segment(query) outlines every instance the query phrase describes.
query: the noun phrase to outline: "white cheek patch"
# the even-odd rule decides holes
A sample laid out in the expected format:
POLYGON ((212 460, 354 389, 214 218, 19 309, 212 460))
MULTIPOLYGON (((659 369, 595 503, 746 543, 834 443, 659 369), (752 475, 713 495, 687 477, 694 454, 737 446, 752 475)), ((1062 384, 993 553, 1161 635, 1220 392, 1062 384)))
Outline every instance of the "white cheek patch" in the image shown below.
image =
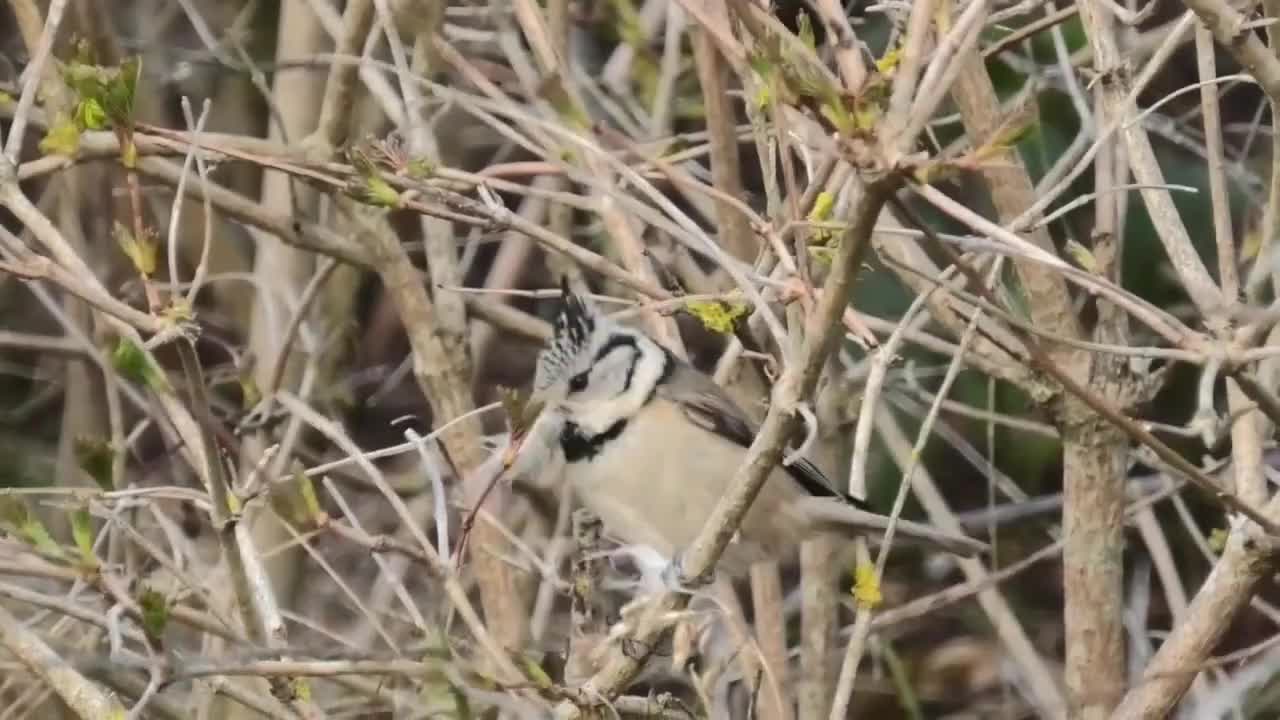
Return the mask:
POLYGON ((631 417, 635 412, 628 401, 628 393, 612 399, 578 406, 571 414, 575 423, 590 435, 600 434, 606 432, 619 420, 631 417))
POLYGON ((610 373, 591 377, 592 382, 600 386, 598 390, 607 392, 610 385, 620 393, 611 397, 595 399, 569 400, 564 403, 568 416, 589 435, 604 433, 614 426, 618 421, 633 418, 644 405, 664 371, 666 360, 665 354, 650 341, 641 337, 636 358, 626 358, 610 373), (621 391, 629 370, 630 382, 626 390, 621 391), (626 360, 635 364, 630 366, 626 360))

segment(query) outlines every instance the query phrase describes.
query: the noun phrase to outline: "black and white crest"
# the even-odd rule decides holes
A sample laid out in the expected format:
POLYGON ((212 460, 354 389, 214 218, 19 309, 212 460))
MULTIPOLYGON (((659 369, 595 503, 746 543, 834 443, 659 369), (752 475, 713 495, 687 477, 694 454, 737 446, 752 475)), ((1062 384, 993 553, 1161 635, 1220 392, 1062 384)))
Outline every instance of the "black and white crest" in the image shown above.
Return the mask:
POLYGON ((545 389, 560 379, 578 354, 584 351, 597 327, 596 311, 592 306, 570 290, 567 279, 561 278, 561 302, 554 326, 554 334, 546 349, 539 354, 533 388, 535 392, 545 389))

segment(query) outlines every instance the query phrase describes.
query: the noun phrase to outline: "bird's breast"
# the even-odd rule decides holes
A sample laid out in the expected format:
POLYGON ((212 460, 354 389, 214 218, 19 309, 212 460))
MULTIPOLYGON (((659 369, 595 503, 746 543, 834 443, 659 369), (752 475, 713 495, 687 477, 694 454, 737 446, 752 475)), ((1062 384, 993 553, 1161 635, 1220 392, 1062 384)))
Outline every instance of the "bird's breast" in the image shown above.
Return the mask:
MULTIPOLYGON (((566 465, 566 475, 583 505, 600 517, 608 533, 622 542, 647 545, 668 556, 692 543, 730 483, 744 457, 745 449, 688 421, 677 406, 655 401, 628 421, 616 435, 593 446, 593 453, 583 453, 566 465)), ((766 546, 781 544, 787 533, 787 517, 782 505, 788 490, 794 490, 786 477, 774 477, 768 482, 742 527, 743 540, 766 546)))

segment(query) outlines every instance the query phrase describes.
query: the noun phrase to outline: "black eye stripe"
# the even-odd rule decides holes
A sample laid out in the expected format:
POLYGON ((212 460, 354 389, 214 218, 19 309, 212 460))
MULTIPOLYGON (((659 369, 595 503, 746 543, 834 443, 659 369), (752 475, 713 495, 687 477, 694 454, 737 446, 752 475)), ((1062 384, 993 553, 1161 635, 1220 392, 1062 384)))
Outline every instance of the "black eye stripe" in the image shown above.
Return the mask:
MULTIPOLYGON (((591 371, 612 352, 621 348, 630 348, 638 353, 638 347, 634 336, 617 334, 609 337, 596 353, 589 368, 571 377, 568 383, 568 391, 573 394, 586 389, 591 371)), ((634 368, 634 362, 627 370, 623 391, 629 389, 634 368)))
POLYGON ((616 334, 610 336, 606 342, 597 352, 592 362, 593 366, 599 363, 612 351, 621 347, 629 347, 633 349, 637 349, 637 344, 635 338, 629 335, 620 335, 616 334))

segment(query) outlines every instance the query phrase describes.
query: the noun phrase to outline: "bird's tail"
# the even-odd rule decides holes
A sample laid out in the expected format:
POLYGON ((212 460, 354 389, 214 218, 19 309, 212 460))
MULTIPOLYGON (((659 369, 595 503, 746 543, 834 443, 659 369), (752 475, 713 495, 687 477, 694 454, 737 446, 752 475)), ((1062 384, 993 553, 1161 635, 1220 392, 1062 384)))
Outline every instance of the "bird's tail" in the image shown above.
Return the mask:
MULTIPOLYGON (((796 508, 807 521, 816 527, 847 533, 862 534, 875 538, 883 538, 890 521, 889 517, 857 508, 831 498, 819 497, 807 497, 795 501, 796 508)), ((972 557, 986 552, 989 548, 987 544, 967 536, 945 531, 929 525, 899 518, 895 523, 894 542, 903 541, 913 545, 922 545, 932 547, 965 557, 972 557)))

